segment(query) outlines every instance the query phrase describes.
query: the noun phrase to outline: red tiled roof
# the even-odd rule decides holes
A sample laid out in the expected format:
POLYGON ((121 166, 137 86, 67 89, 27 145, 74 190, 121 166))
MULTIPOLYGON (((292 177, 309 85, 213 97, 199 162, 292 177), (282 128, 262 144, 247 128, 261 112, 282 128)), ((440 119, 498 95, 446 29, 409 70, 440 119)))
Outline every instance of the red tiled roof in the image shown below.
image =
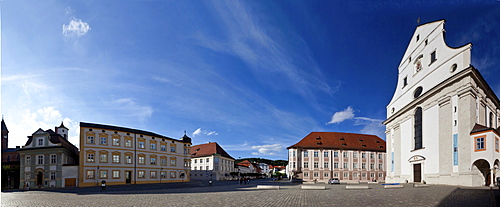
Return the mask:
POLYGON ((253 164, 249 161, 247 160, 243 160, 245 161, 242 161, 234 164, 247 167, 253 164))
POLYGON ((218 154, 224 157, 230 158, 231 159, 235 159, 229 155, 222 147, 215 142, 210 142, 208 143, 199 145, 195 145, 191 147, 191 157, 199 157, 208 156, 216 154, 218 154))
POLYGON ((287 149, 294 148, 300 148, 319 149, 317 148, 335 149, 356 150, 371 151, 386 152, 386 142, 377 136, 373 135, 351 133, 333 132, 312 132, 297 143, 287 148, 287 149))

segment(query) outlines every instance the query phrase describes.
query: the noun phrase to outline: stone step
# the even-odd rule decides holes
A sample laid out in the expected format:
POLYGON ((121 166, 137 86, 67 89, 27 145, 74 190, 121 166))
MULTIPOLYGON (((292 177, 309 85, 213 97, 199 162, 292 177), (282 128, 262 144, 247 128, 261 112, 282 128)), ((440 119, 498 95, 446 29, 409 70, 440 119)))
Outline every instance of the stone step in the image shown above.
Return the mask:
POLYGON ((346 188, 346 190, 358 190, 369 189, 369 186, 367 185, 347 185, 346 188))
POLYGON ((301 185, 301 189, 308 190, 324 190, 327 188, 323 185, 319 186, 320 185, 301 185))
POLYGON ((424 184, 420 184, 416 183, 412 186, 416 188, 425 187, 430 187, 430 185, 424 184))
POLYGON ((280 189, 280 186, 276 185, 257 185, 257 189, 280 189))
POLYGON ((384 185, 384 188, 387 189, 402 188, 404 188, 404 186, 402 185, 384 185))

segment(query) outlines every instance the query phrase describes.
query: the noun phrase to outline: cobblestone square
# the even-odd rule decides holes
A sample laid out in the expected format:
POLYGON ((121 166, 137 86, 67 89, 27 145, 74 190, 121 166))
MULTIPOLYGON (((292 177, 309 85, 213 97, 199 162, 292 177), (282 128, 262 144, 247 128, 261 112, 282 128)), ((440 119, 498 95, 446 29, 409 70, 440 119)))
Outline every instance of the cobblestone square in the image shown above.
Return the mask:
POLYGON ((404 184, 404 188, 386 189, 381 184, 370 184, 367 190, 346 190, 346 185, 326 185, 326 190, 302 190, 299 184, 294 184, 287 182, 272 182, 268 180, 252 180, 250 185, 240 185, 235 181, 214 182, 213 188, 204 183, 196 182, 169 184, 130 185, 124 186, 108 186, 106 191, 102 193, 100 187, 90 187, 82 188, 22 191, 2 192, 1 199, 1 206, 250 206, 361 206, 496 206, 495 200, 499 197, 498 188, 478 187, 471 188, 465 187, 433 185, 428 187, 416 188, 409 184, 404 184), (280 185, 280 190, 267 190, 257 189, 257 185, 280 185))

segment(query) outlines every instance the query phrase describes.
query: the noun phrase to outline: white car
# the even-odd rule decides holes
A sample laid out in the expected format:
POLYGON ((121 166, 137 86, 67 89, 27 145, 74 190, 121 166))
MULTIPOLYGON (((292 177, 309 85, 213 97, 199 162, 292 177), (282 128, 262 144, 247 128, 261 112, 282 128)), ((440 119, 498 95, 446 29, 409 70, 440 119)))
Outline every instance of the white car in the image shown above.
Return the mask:
POLYGON ((331 178, 328 182, 328 184, 340 184, 340 180, 337 178, 331 178))

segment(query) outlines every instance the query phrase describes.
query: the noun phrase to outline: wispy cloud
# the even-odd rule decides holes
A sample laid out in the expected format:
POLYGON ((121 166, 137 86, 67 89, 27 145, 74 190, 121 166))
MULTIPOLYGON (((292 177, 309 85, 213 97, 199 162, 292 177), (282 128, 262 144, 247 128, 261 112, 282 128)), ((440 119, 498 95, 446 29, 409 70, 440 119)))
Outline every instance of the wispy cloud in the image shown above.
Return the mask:
POLYGON ((79 37, 87 34, 91 29, 88 23, 81 20, 81 19, 74 18, 70 20, 70 21, 67 25, 65 24, 62 25, 62 34, 67 37, 71 37, 74 36, 79 37))
POLYGON ((354 120, 354 126, 363 126, 363 127, 360 131, 361 133, 370 134, 376 135, 382 138, 385 137, 384 130, 385 132, 385 125, 382 124, 383 120, 379 119, 375 119, 366 117, 356 117, 353 108, 349 106, 345 109, 341 111, 335 112, 331 119, 327 124, 334 124, 343 122, 347 120, 354 120))
POLYGON ((200 128, 196 129, 192 134, 193 138, 194 137, 201 135, 211 136, 212 135, 217 135, 219 134, 215 131, 203 130, 200 128))
POLYGON ((248 4, 244 2, 230 1, 222 2, 216 0, 213 4, 215 10, 224 25, 222 28, 226 35, 225 38, 212 37, 206 34, 197 33, 194 37, 200 45, 211 49, 215 51, 222 52, 237 56, 245 62, 259 78, 263 83, 268 84, 279 90, 287 90, 293 88, 292 92, 296 93, 309 100, 315 102, 315 97, 311 94, 318 91, 330 95, 339 90, 339 82, 335 81, 327 81, 318 66, 306 41, 291 28, 287 28, 284 24, 279 25, 285 29, 277 30, 275 25, 271 22, 262 23, 264 17, 260 14, 255 14, 248 4), (284 81, 271 81, 278 77, 284 81), (294 42, 296 44, 284 44, 288 41, 294 42))
POLYGON ((333 124, 342 122, 346 120, 353 119, 354 117, 354 113, 353 109, 349 106, 349 107, 341 111, 334 113, 334 114, 331 119, 327 124, 333 124))
POLYGON ((154 111, 152 107, 147 105, 141 105, 139 104, 131 98, 123 98, 121 99, 117 99, 109 101, 104 101, 104 104, 111 108, 111 109, 121 111, 117 114, 122 114, 126 116, 133 117, 137 118, 142 121, 147 120, 145 119, 150 118, 154 111))
POLYGON ((284 148, 283 147, 281 144, 273 144, 271 145, 264 145, 252 146, 251 148, 255 150, 257 150, 257 152, 252 152, 252 155, 274 155, 278 154, 282 152, 284 148))

